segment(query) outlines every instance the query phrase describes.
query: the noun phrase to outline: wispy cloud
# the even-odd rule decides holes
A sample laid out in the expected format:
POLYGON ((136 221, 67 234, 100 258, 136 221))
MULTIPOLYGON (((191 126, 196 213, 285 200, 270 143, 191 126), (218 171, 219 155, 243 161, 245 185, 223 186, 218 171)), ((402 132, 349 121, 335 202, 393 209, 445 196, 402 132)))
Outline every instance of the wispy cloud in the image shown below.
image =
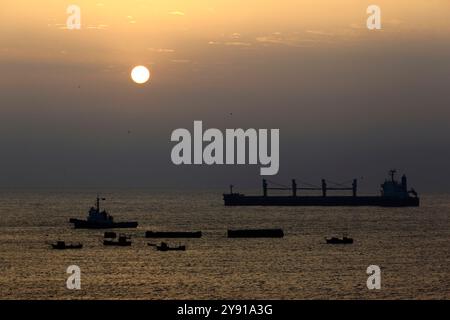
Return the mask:
POLYGON ((58 29, 68 29, 66 24, 57 23, 55 24, 50 23, 46 25, 49 27, 54 27, 58 29))
POLYGON ((228 46, 237 46, 246 47, 251 46, 251 43, 247 42, 235 41, 229 41, 231 42, 226 42, 225 45, 228 46))
POLYGON ((192 60, 184 59, 175 59, 171 60, 171 62, 176 63, 190 63, 191 61, 192 60))
POLYGON ((256 37, 256 41, 262 44, 267 45, 282 45, 294 47, 312 47, 315 43, 320 41, 315 39, 306 39, 297 34, 284 35, 278 32, 267 35, 256 37))
POLYGON ((104 30, 108 28, 108 25, 104 24, 101 24, 97 25, 89 25, 88 24, 87 29, 89 29, 104 30))
POLYGON ((252 45, 252 41, 249 41, 249 39, 243 39, 242 35, 237 32, 235 32, 231 34, 223 34, 221 40, 222 41, 209 41, 208 44, 211 45, 223 45, 227 46, 244 47, 248 47, 252 45))
POLYGON ((147 50, 154 52, 161 53, 172 53, 176 51, 174 49, 164 48, 148 48, 147 50))
POLYGON ((333 36, 334 34, 334 33, 322 31, 323 30, 307 30, 306 32, 310 34, 321 36, 333 36))
POLYGON ((127 16, 126 17, 128 21, 128 23, 133 24, 137 23, 136 22, 136 21, 133 16, 129 15, 127 16))
POLYGON ((180 16, 184 16, 185 14, 184 12, 180 11, 172 11, 168 13, 171 15, 180 16))

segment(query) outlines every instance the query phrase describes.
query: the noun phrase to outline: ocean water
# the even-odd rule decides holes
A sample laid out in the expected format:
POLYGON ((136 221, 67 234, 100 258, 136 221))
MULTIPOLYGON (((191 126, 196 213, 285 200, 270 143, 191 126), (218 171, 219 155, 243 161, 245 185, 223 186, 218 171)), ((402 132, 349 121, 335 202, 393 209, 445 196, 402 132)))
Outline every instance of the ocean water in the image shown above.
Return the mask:
POLYGON ((104 230, 74 230, 68 222, 71 217, 84 218, 90 206, 94 204, 96 192, 91 190, 77 191, 53 190, 0 192, 0 299, 9 299, 408 299, 450 299, 450 195, 434 195, 422 196, 420 208, 383 208, 371 207, 349 208, 301 207, 224 207, 220 192, 159 192, 152 190, 109 191, 101 194, 108 199, 103 204, 116 220, 138 220, 140 227, 126 231, 132 235, 132 247, 105 247, 101 244, 104 230), (184 244, 188 247, 186 252, 158 252, 146 242, 156 243, 157 239, 144 239, 145 230, 203 230, 203 237, 199 239, 174 239, 166 241, 171 245, 184 244), (286 236, 281 239, 228 239, 225 231, 230 228, 283 228, 286 236), (66 289, 67 269, 68 265, 78 265, 81 269, 81 290, 66 289), (366 269, 369 265, 379 265, 381 269, 381 290, 368 290, 366 269), (325 236, 340 235, 345 232, 355 239, 355 244, 345 246, 325 245, 325 236), (49 244, 59 239, 71 242, 83 242, 83 250, 51 250, 49 244))

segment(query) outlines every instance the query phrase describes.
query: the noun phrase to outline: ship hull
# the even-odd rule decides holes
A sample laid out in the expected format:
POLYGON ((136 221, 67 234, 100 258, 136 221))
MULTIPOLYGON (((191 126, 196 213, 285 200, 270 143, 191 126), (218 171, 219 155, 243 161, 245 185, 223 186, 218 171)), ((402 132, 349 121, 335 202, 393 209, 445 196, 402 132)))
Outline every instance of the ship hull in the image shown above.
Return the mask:
POLYGON ((164 251, 162 252, 169 251, 185 251, 186 249, 186 247, 185 246, 175 247, 174 248, 168 247, 164 247, 158 246, 155 248, 159 251, 164 251))
POLYGON ((131 246, 131 242, 121 242, 106 240, 104 240, 103 244, 106 246, 131 246))
POLYGON ((223 197, 225 206, 347 206, 351 207, 356 206, 369 206, 392 207, 418 207, 420 203, 419 198, 412 197, 404 198, 395 198, 376 196, 325 196, 327 197, 319 196, 266 196, 248 196, 241 194, 224 194, 223 197))
POLYGON ((73 223, 75 229, 102 229, 123 228, 135 228, 139 225, 138 224, 137 222, 121 222, 105 223, 101 222, 95 223, 84 220, 74 219, 70 219, 70 222, 73 223))
POLYGON ((52 244, 52 248, 55 249, 59 250, 74 249, 82 249, 82 244, 76 245, 65 245, 63 246, 52 244))

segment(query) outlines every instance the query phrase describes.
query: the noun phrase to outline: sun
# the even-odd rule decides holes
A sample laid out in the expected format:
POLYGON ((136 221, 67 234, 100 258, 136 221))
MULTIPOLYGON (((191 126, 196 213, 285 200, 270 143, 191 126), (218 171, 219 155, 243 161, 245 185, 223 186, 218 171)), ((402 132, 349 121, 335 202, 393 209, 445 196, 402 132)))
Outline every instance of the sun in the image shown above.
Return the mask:
POLYGON ((131 77, 134 82, 139 84, 143 84, 147 82, 148 81, 150 77, 150 73, 148 69, 144 66, 140 65, 141 66, 136 66, 132 69, 131 73, 131 77))

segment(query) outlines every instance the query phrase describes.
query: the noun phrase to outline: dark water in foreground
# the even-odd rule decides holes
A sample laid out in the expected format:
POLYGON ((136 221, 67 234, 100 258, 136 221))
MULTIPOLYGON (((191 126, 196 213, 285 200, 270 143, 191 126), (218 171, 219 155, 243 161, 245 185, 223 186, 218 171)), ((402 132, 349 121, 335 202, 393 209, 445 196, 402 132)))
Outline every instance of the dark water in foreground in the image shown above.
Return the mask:
POLYGON ((224 207, 219 192, 183 194, 140 191, 114 191, 103 194, 108 200, 105 207, 119 220, 138 220, 141 226, 131 232, 134 244, 130 247, 102 247, 102 230, 73 230, 67 221, 71 217, 84 218, 96 195, 93 191, 76 192, 50 191, 2 193, 0 199, 0 299, 49 299, 93 298, 98 299, 275 299, 346 298, 355 299, 418 298, 450 298, 450 195, 423 196, 421 208, 330 208, 224 207), (187 252, 159 252, 145 244, 156 240, 143 238, 144 230, 202 230, 204 235, 202 239, 172 240, 168 244, 186 244, 187 252), (226 239, 227 228, 263 228, 282 227, 286 236, 282 239, 226 239), (370 292, 366 286, 366 268, 374 263, 382 268, 382 290, 370 292), (73 263, 81 268, 81 291, 66 290, 66 268, 73 263), (347 232, 357 241, 351 246, 334 246, 324 244, 324 236, 338 235, 347 232), (64 251, 50 250, 49 243, 59 239, 84 243, 83 250, 64 251))

